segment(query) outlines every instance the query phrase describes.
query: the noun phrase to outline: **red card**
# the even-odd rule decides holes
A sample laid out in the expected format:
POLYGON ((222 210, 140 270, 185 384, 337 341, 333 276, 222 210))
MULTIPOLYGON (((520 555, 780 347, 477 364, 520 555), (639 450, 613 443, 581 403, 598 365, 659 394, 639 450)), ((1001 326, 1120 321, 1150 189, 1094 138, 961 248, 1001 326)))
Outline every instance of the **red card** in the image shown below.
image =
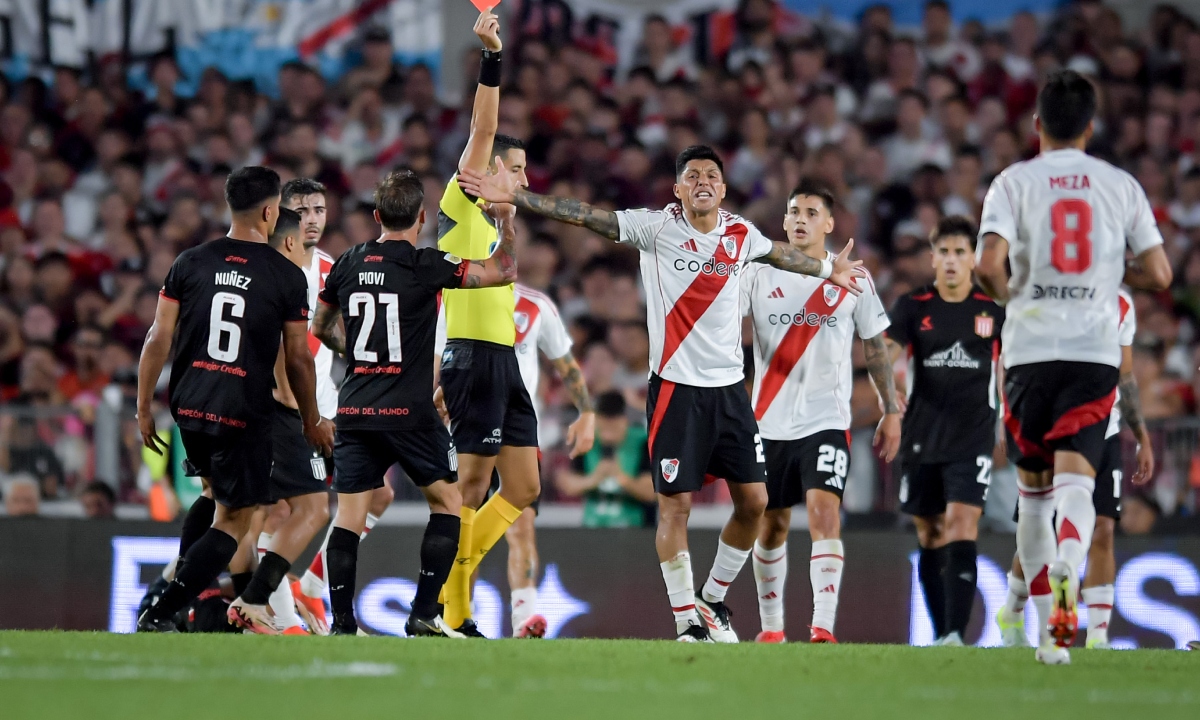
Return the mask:
POLYGON ((499 0, 471 0, 472 4, 482 13, 490 10, 499 4, 499 0))

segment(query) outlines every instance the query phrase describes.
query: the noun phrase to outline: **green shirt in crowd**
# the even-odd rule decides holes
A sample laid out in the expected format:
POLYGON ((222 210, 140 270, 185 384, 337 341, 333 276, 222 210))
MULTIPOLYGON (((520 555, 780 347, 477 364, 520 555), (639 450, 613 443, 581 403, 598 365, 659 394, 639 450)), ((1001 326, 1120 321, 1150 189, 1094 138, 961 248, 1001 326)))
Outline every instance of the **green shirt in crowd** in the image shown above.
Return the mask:
MULTIPOLYGON (((641 527, 646 524, 644 505, 621 488, 616 477, 607 477, 598 486, 583 495, 583 526, 591 528, 612 528, 641 527)), ((650 461, 647 448, 647 433, 644 427, 635 425, 630 427, 624 442, 615 449, 613 455, 622 471, 631 478, 650 471, 650 461)), ((598 441, 590 451, 572 461, 571 468, 575 473, 586 476, 604 459, 604 451, 598 441)))

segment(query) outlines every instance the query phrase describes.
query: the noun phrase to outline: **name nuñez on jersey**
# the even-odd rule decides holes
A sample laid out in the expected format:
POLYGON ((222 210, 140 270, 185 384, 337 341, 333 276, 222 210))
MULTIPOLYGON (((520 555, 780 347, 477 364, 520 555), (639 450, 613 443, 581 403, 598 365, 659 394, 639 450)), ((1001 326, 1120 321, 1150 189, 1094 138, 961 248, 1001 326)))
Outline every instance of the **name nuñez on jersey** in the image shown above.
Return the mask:
POLYGON ((949 349, 932 354, 922 362, 926 368, 954 368, 977 369, 981 367, 981 362, 970 355, 963 347, 961 341, 956 341, 949 349))
POLYGON ((214 283, 218 285, 233 286, 243 290, 247 290, 252 278, 245 276, 235 271, 228 271, 215 273, 214 283))

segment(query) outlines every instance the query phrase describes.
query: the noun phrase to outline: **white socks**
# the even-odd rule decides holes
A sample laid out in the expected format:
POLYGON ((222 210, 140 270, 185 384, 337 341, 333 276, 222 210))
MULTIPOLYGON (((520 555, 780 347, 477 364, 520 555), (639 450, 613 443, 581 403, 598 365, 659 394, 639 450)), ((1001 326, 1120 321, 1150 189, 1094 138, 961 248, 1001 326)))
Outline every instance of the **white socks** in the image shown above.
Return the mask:
POLYGON ((1003 609, 1010 620, 1020 617, 1023 613, 1029 596, 1029 590, 1026 581, 1022 578, 1017 578, 1010 571, 1007 576, 1007 583, 1008 591, 1003 609))
POLYGON ((675 620, 677 633, 682 633, 688 626, 701 624, 695 608, 694 585, 689 552, 683 551, 667 561, 659 563, 662 573, 675 620))
POLYGON ((537 587, 516 588, 510 592, 512 627, 515 629, 537 612, 537 587))
POLYGON ((753 550, 753 568, 757 590, 762 631, 784 631, 784 612, 783 599, 788 567, 786 542, 777 548, 769 549, 764 548, 756 541, 753 550))
POLYGON ((719 540, 717 553, 709 576, 702 590, 702 597, 709 602, 723 602, 727 592, 728 587, 741 571, 750 553, 750 550, 742 550, 726 544, 723 540, 719 540))
POLYGON ((833 633, 844 561, 843 542, 839 540, 822 540, 813 542, 810 564, 810 579, 813 591, 813 627, 820 628, 833 633))
POLYGON ((1096 642, 1108 643, 1108 628, 1112 613, 1114 598, 1114 586, 1111 584, 1094 587, 1084 588, 1082 592, 1083 601, 1087 606, 1088 619, 1087 640, 1089 644, 1096 642))
MULTIPOLYGON (((326 551, 329 537, 334 525, 331 521, 321 547, 300 581, 301 590, 305 596, 312 598, 324 598, 327 583, 326 566, 326 551)), ((366 517, 364 530, 360 535, 360 542, 364 540, 379 520, 379 516, 368 513, 366 517)))
POLYGON ((1017 530, 1017 551, 1028 585, 1029 595, 1038 611, 1041 643, 1051 642, 1047 627, 1052 605, 1052 599, 1048 578, 1048 567, 1056 558, 1054 526, 1052 520, 1055 509, 1053 488, 1030 488, 1018 482, 1020 494, 1018 502, 1019 514, 1017 530))
POLYGON ((1057 512, 1057 530, 1058 546, 1057 559, 1066 564, 1074 573, 1080 567, 1090 546, 1096 519, 1092 496, 1095 485, 1094 479, 1085 475, 1070 473, 1055 474, 1053 479, 1055 504, 1057 512))

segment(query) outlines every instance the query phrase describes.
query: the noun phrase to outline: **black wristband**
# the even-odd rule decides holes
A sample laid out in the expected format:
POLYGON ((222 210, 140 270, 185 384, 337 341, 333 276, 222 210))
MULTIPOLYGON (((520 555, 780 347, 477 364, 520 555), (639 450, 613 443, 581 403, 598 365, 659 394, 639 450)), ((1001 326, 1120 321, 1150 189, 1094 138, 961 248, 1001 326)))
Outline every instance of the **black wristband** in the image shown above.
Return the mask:
POLYGON ((482 54, 478 79, 478 84, 490 87, 499 87, 501 79, 501 51, 493 52, 485 49, 482 54))

